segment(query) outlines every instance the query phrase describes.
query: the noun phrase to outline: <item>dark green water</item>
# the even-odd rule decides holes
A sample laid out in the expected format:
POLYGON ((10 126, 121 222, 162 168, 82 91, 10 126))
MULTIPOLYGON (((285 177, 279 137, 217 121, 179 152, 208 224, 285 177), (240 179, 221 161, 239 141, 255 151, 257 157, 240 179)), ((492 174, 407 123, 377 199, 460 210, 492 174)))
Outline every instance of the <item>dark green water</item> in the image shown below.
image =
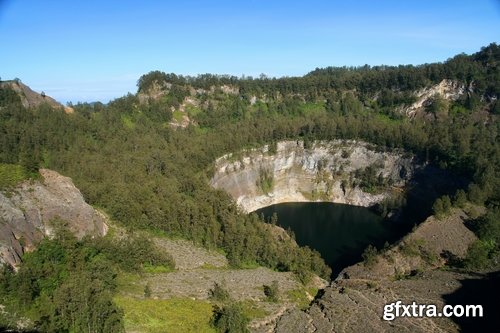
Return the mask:
POLYGON ((286 229, 290 228, 295 234, 296 241, 300 245, 306 245, 320 252, 325 261, 332 269, 334 275, 338 274, 342 269, 361 260, 361 255, 365 248, 370 244, 381 248, 386 241, 392 242, 400 237, 404 232, 397 223, 384 220, 367 208, 341 204, 313 202, 309 203, 284 203, 263 208, 255 212, 259 215, 263 214, 267 221, 276 212, 278 219, 278 225, 286 229))

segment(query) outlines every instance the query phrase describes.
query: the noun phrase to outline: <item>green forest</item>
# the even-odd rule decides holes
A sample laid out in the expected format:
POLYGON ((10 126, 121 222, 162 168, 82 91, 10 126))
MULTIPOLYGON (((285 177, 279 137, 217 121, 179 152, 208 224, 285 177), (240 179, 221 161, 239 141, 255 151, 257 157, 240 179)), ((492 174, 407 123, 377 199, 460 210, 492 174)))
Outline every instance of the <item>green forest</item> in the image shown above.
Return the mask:
MULTIPOLYGON (((305 284, 313 273, 328 279, 331 271, 316 251, 277 240, 257 214, 244 214, 226 193, 211 188, 209 182, 214 170, 214 160, 225 154, 286 139, 303 140, 307 148, 314 140, 355 139, 367 141, 382 149, 401 148, 422 160, 466 179, 469 184, 456 196, 486 207, 489 212, 474 225, 480 240, 473 247, 465 265, 469 270, 487 267, 500 252, 500 148, 498 137, 500 130, 500 46, 492 44, 471 55, 459 54, 445 62, 417 66, 331 67, 314 70, 302 77, 269 78, 262 74, 259 78, 223 76, 207 74, 191 77, 154 71, 140 77, 137 83, 138 91, 107 103, 80 103, 72 105, 74 113, 44 105, 34 108, 24 108, 16 92, 6 87, 0 89, 0 186, 5 190, 25 178, 37 178, 38 168, 50 168, 72 178, 88 203, 107 213, 114 222, 131 233, 138 230, 188 239, 207 248, 222 250, 233 267, 259 265, 280 271, 291 271, 305 284), (399 110, 416 101, 414 91, 440 83, 443 79, 461 82, 467 91, 453 102, 436 97, 421 116, 408 117, 399 110), (186 111, 191 121, 185 129, 169 126, 176 112, 189 96, 200 102, 186 111), (164 91, 160 98, 150 97, 151 90, 164 91), (229 94, 223 87, 232 87, 229 94)), ((0 296, 6 304, 35 320, 37 328, 45 332, 87 332, 86 324, 91 323, 95 332, 123 332, 122 312, 112 301, 118 271, 140 271, 148 263, 173 267, 172 258, 161 254, 148 240, 134 237, 120 243, 106 238, 78 240, 62 229, 53 240, 43 240, 36 251, 25 255, 22 266, 17 273, 6 267, 0 277, 0 296), (127 256, 135 248, 136 257, 127 256), (81 307, 82 302, 90 302, 89 307, 81 307)), ((367 174, 366 188, 376 189, 377 180, 367 174)), ((270 181, 263 173, 261 187, 264 193, 270 189, 270 181)), ((439 214, 445 208, 440 197, 439 214)))

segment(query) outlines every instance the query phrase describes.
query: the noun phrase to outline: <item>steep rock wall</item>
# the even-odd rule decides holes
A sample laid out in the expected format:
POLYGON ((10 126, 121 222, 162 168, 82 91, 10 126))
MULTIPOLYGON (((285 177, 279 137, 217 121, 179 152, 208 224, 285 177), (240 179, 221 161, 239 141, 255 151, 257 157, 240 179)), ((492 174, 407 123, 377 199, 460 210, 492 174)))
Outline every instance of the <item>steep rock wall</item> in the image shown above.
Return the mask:
POLYGON ((70 179, 50 170, 40 169, 43 181, 27 181, 7 192, 0 192, 0 261, 16 267, 20 262, 22 254, 27 251, 32 251, 45 236, 49 236, 54 232, 50 221, 57 218, 67 223, 68 229, 81 239, 84 235, 102 236, 107 233, 108 228, 105 222, 105 217, 85 202, 83 196, 70 179))
POLYGON ((414 158, 406 157, 400 152, 379 152, 371 148, 369 144, 358 141, 335 140, 330 142, 318 141, 306 150, 302 141, 283 141, 278 143, 275 152, 269 152, 269 146, 247 151, 241 154, 228 154, 215 161, 215 173, 211 181, 211 185, 230 194, 244 211, 251 212, 263 207, 284 202, 325 201, 369 207, 381 201, 388 196, 391 189, 402 188, 411 177, 415 169, 414 158), (375 169, 378 177, 382 177, 388 185, 382 192, 370 193, 363 191, 359 185, 360 181, 355 175, 357 170, 361 171, 370 166, 375 169), (258 184, 264 172, 268 174, 272 180, 272 186, 266 191, 258 184))

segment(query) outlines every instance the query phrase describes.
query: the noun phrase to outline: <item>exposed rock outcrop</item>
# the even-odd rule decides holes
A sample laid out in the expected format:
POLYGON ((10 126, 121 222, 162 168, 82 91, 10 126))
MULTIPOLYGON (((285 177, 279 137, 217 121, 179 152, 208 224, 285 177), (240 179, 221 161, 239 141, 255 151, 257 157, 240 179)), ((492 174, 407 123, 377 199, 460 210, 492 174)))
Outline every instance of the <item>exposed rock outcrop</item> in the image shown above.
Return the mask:
POLYGON ((428 105, 432 103, 432 99, 436 96, 439 96, 446 100, 454 101, 458 99, 465 94, 472 91, 472 85, 468 87, 462 83, 456 81, 444 79, 438 84, 431 87, 427 87, 419 90, 414 93, 414 94, 417 99, 414 103, 409 106, 403 108, 401 111, 411 118, 422 112, 428 105))
POLYGON ((80 239, 85 235, 102 236, 106 234, 108 228, 106 224, 104 215, 94 209, 84 201, 83 196, 70 179, 50 170, 41 169, 40 173, 43 179, 39 181, 25 181, 15 188, 6 192, 0 192, 0 261, 16 267, 20 262, 22 254, 27 251, 32 251, 45 236, 50 236, 53 232, 52 220, 59 219, 67 223, 66 227, 80 239))
POLYGON ((400 300, 405 304, 410 304, 414 301, 420 304, 435 304, 440 310, 444 303, 442 294, 451 294, 461 287, 460 280, 466 276, 457 273, 440 271, 433 271, 427 273, 419 279, 391 281, 384 281, 376 283, 365 280, 344 280, 335 283, 325 289, 322 297, 314 301, 310 308, 306 311, 292 310, 279 318, 276 327, 270 332, 281 333, 296 333, 329 332, 334 333, 381 332, 392 332, 396 333, 407 332, 416 332, 420 333, 435 332, 447 333, 460 331, 458 325, 449 318, 428 318, 400 317, 390 321, 383 320, 384 310, 384 305, 400 300))
POLYGON ((274 153, 270 153, 269 146, 244 152, 239 156, 231 154, 218 158, 215 164, 215 174, 210 182, 213 187, 224 190, 232 196, 245 211, 251 212, 263 207, 284 202, 327 201, 368 207, 380 202, 389 195, 390 188, 402 188, 411 177, 416 167, 414 158, 405 156, 400 152, 379 152, 371 148, 369 144, 358 141, 335 140, 328 142, 317 141, 307 150, 302 141, 286 141, 278 142, 274 153), (360 186, 360 180, 355 175, 356 171, 363 172, 368 167, 373 168, 377 177, 381 177, 387 185, 384 190, 373 193, 364 192, 360 186), (263 188, 261 179, 265 172, 268 185, 263 188))
POLYGON ((26 108, 36 107, 44 103, 46 103, 54 108, 63 108, 66 113, 72 113, 75 111, 70 107, 64 106, 49 96, 45 95, 45 93, 38 93, 34 91, 29 87, 18 80, 13 80, 7 81, 0 82, 0 88, 6 87, 11 89, 16 92, 19 96, 21 100, 22 105, 26 108))

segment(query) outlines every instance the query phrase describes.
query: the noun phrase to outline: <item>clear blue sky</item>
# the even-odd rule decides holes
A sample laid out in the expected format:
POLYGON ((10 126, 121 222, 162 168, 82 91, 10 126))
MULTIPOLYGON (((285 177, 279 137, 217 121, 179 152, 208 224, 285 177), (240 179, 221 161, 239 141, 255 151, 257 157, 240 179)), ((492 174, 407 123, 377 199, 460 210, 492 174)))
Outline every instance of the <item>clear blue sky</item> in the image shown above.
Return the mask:
POLYGON ((202 0, 168 1, 88 0, 80 1, 0 0, 0 75, 3 80, 17 77, 37 91, 43 91, 61 101, 104 101, 136 91, 136 82, 140 75, 155 69, 187 75, 209 73, 258 76, 261 72, 273 76, 287 76, 302 75, 317 67, 371 64, 418 64, 445 60, 458 53, 473 53, 492 42, 500 42, 500 0, 454 0, 335 1, 331 0, 285 1, 261 0, 230 1, 202 0))

